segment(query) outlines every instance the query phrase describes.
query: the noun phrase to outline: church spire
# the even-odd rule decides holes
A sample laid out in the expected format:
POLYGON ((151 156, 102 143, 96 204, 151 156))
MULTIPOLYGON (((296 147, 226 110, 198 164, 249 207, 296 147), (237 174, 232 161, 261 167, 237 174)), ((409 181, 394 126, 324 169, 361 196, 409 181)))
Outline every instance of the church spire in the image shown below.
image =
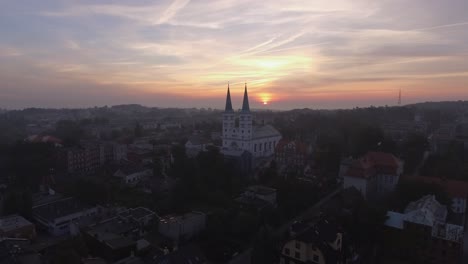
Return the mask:
POLYGON ((250 110, 248 98, 247 87, 246 82, 245 84, 244 96, 243 100, 242 111, 247 112, 251 111, 250 110))
POLYGON ((225 112, 229 112, 233 111, 231 99, 230 93, 229 82, 228 83, 227 97, 226 99, 225 112))

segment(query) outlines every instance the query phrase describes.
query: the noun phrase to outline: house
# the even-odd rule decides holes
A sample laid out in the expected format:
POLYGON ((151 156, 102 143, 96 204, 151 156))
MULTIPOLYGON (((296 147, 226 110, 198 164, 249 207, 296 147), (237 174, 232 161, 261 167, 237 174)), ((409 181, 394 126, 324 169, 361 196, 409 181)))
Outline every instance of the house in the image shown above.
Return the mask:
POLYGON ((135 208, 131 208, 121 212, 118 214, 120 218, 125 220, 128 221, 132 221, 141 225, 142 226, 146 226, 150 224, 152 220, 158 217, 156 213, 144 207, 139 207, 135 208))
POLYGON ((403 171, 403 162, 397 158, 392 154, 380 152, 369 152, 362 157, 353 161, 344 174, 344 188, 354 187, 361 192, 362 195, 367 199, 379 198, 393 191, 396 186, 403 171))
POLYGON ((135 254, 137 247, 137 241, 141 236, 141 230, 138 223, 123 220, 118 217, 108 219, 96 224, 85 227, 82 231, 83 236, 93 255, 101 257, 108 261, 116 261, 131 256, 133 251, 135 254))
POLYGON ((121 182, 126 185, 131 186, 135 186, 144 178, 152 176, 153 172, 151 169, 135 166, 130 166, 123 168, 119 169, 115 172, 113 176, 121 179, 121 182))
POLYGON ((343 240, 343 235, 336 225, 326 220, 320 220, 317 224, 310 227, 303 225, 297 229, 299 232, 294 233, 293 237, 287 240, 282 247, 280 258, 280 264, 298 263, 335 264, 343 263, 343 252, 342 248, 343 240))
POLYGON ((70 233, 70 224, 72 221, 76 221, 83 217, 97 214, 98 210, 97 206, 90 206, 83 203, 74 198, 70 197, 33 207, 32 211, 34 220, 38 223, 38 228, 44 229, 52 235, 57 236, 68 234, 70 233))
POLYGON ((201 212, 194 211, 181 215, 168 215, 160 218, 158 227, 159 233, 171 239, 176 242, 189 240, 189 239, 198 234, 205 229, 206 223, 206 215, 201 212))
POLYGON ((190 157, 195 157, 201 152, 206 151, 208 146, 212 145, 212 143, 208 140, 199 135, 192 135, 185 144, 185 151, 187 156, 190 157))
POLYGON ((201 250, 198 246, 192 244, 192 245, 185 246, 170 253, 165 255, 163 255, 157 258, 156 259, 155 263, 180 264, 178 263, 203 264, 209 263, 201 250))
POLYGON ((410 177, 405 177, 405 180, 435 184, 440 186, 448 195, 452 200, 451 208, 454 213, 459 214, 465 214, 467 205, 468 193, 468 182, 435 177, 412 176, 410 177))
POLYGON ((310 152, 306 144, 297 140, 290 140, 282 139, 277 143, 275 150, 275 160, 277 164, 278 168, 283 170, 288 168, 293 169, 302 169, 306 166, 308 157, 310 152))
POLYGON ((16 238, 20 238, 32 240, 36 237, 35 225, 30 222, 21 216, 17 215, 11 215, 5 216, 0 218, 0 237, 16 238))
POLYGON ((277 203, 276 196, 277 198, 277 193, 276 189, 265 186, 259 185, 254 185, 246 188, 246 189, 242 195, 242 196, 247 197, 255 197, 259 199, 263 200, 267 202, 274 207, 276 207, 277 203))
POLYGON ((0 240, 0 263, 5 264, 42 264, 43 262, 41 256, 36 252, 30 249, 29 250, 30 241, 26 239, 17 239, 8 238, 0 240))
POLYGON ((448 221, 448 211, 446 206, 439 203, 436 199, 434 195, 426 195, 420 199, 409 204, 405 209, 403 213, 391 211, 387 212, 387 219, 384 225, 387 227, 384 240, 388 245, 384 246, 388 255, 393 257, 414 258, 425 263, 438 263, 451 264, 460 263, 463 249, 463 242, 464 226, 453 224, 448 221), (392 245, 390 241, 394 241, 392 245))

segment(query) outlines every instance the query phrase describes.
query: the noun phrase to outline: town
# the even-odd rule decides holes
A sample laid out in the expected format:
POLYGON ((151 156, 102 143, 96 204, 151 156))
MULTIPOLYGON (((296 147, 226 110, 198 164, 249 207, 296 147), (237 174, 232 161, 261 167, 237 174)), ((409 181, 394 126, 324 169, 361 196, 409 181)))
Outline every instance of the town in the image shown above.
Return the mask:
POLYGON ((468 240, 466 211, 468 194, 468 102, 447 102, 334 110, 301 109, 282 111, 250 109, 247 83, 243 98, 231 97, 228 86, 224 109, 164 108, 124 105, 77 109, 45 109, 3 110, 0 115, 1 173, 0 263, 78 263, 89 264, 112 263, 120 264, 155 263, 341 263, 466 263, 468 240))

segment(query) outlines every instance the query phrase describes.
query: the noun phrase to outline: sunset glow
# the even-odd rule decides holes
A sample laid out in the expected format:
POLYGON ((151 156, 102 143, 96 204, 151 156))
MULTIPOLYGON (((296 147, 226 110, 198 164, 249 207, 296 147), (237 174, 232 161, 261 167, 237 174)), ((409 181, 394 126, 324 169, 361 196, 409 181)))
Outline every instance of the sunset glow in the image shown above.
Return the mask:
POLYGON ((404 1, 334 0, 320 1, 298 0, 277 0, 265 2, 242 0, 197 1, 191 0, 157 0, 114 1, 100 0, 68 1, 47 0, 41 1, 4 1, 0 14, 0 105, 7 108, 30 107, 75 107, 129 103, 166 107, 207 107, 222 108, 227 82, 231 82, 233 96, 241 97, 244 81, 248 83, 249 93, 257 104, 279 109, 287 109, 299 107, 328 108, 379 105, 396 105, 399 88, 404 91, 404 102, 432 101, 468 99, 468 23, 464 9, 468 11, 468 2, 463 0, 440 1, 426 0, 404 1))

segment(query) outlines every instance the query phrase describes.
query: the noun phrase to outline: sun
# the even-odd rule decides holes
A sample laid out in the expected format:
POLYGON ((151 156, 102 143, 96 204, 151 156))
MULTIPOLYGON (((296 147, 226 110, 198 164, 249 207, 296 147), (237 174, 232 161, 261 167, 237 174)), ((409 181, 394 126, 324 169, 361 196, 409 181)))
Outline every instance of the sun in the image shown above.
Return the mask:
POLYGON ((268 101, 263 101, 263 105, 267 105, 268 103, 268 101))

